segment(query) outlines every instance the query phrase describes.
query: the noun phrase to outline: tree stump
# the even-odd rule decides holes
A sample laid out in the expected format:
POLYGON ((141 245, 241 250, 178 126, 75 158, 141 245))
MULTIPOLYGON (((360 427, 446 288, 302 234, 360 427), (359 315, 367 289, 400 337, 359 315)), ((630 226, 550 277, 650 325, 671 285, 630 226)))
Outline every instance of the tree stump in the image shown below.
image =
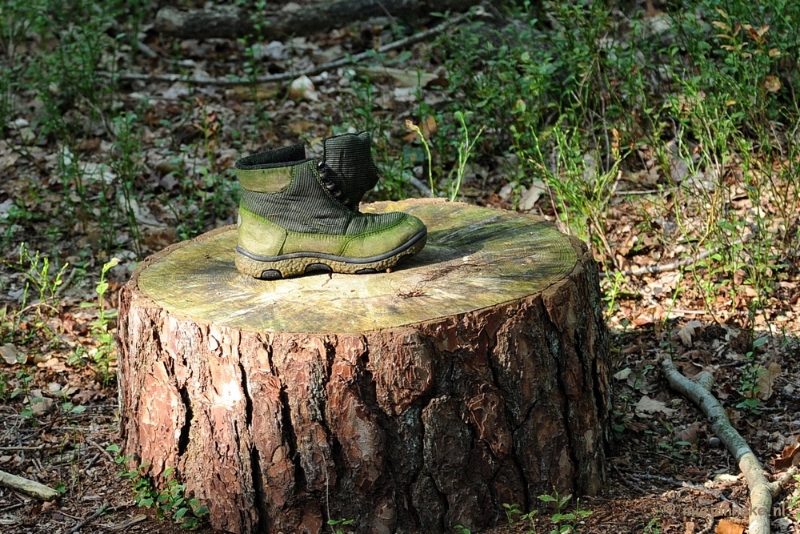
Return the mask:
POLYGON ((457 203, 413 200, 362 206, 363 211, 403 210, 420 217, 430 229, 426 249, 392 272, 369 275, 316 275, 277 281, 260 281, 239 274, 234 268, 235 227, 225 227, 172 246, 142 262, 121 292, 119 309, 121 429, 124 453, 149 464, 148 475, 162 485, 170 467, 188 491, 209 507, 213 528, 233 533, 321 533, 328 519, 354 519, 357 533, 443 533, 458 523, 476 532, 504 518, 503 503, 518 503, 523 510, 537 508, 537 496, 557 488, 560 493, 596 494, 604 482, 610 399, 608 350, 596 266, 584 244, 557 231, 551 224, 521 214, 457 203))

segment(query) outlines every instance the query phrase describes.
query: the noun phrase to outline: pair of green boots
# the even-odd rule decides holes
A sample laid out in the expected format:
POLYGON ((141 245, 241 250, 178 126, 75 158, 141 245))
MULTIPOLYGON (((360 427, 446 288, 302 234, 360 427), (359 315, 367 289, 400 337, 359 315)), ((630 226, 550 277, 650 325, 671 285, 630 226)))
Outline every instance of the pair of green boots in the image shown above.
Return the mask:
POLYGON ((375 186, 378 180, 377 169, 372 161, 369 133, 363 132, 359 134, 345 134, 325 139, 322 162, 306 157, 304 147, 300 144, 248 156, 236 162, 237 173, 243 192, 239 208, 238 235, 235 263, 240 272, 260 279, 271 280, 292 277, 314 272, 375 273, 391 268, 403 257, 417 253, 425 246, 428 230, 419 218, 400 212, 368 214, 358 212, 358 206, 364 194, 375 186))

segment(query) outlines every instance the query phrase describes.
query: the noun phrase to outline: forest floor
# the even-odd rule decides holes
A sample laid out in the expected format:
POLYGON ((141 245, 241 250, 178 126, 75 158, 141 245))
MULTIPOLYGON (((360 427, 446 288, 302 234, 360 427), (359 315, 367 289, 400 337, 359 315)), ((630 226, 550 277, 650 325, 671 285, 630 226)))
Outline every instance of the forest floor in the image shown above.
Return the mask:
MULTIPOLYGON (((301 141, 317 151, 322 138, 361 125, 344 120, 365 110, 389 121, 396 140, 407 133, 402 124, 409 118, 431 129, 437 124, 415 114, 420 98, 433 108, 445 95, 436 82, 421 90, 405 85, 402 73, 373 75, 367 110, 345 68, 309 76, 313 87, 291 95, 285 85, 229 86, 148 80, 121 83, 114 102, 142 120, 136 129, 137 178, 123 218, 110 223, 102 218, 119 206, 109 176, 121 170, 102 167, 105 161, 127 157, 124 122, 89 121, 73 155, 95 171, 82 186, 92 194, 72 191, 64 179, 64 143, 31 130, 32 118, 22 113, 0 141, 0 227, 5 231, 0 291, 3 337, 0 354, 0 470, 34 479, 62 492, 57 500, 44 502, 0 486, 0 533, 9 534, 145 532, 166 534, 185 530, 153 509, 136 507, 132 482, 119 474, 122 468, 113 445, 119 441, 113 336, 116 295, 140 259, 171 243, 236 221, 232 165, 240 155, 301 141), (118 260, 99 287, 101 267, 114 256, 118 260), (194 208, 199 214, 193 226, 184 222, 194 208), (209 186, 208 175, 223 177, 209 186), (115 248, 105 246, 112 232, 115 248)), ((582 533, 741 533, 748 521, 748 489, 733 458, 719 443, 699 409, 667 386, 658 362, 669 355, 687 377, 709 370, 716 381, 712 390, 770 475, 800 461, 800 293, 797 256, 790 258, 775 289, 754 312, 746 293, 706 290, 707 273, 695 263, 677 263, 678 253, 670 244, 654 239, 642 225, 654 205, 635 190, 647 188, 647 172, 631 175, 628 194, 612 195, 608 206, 604 248, 595 246, 607 297, 613 371, 613 437, 608 448, 606 484, 602 495, 567 500, 561 513, 592 512, 558 520, 545 504, 531 519, 511 512, 512 525, 503 516, 491 534, 557 531, 566 525, 582 533), (642 268, 667 265, 657 273, 642 268)), ((143 29, 143 52, 127 67, 147 74, 184 69, 216 78, 241 70, 256 49, 270 72, 301 70, 362 50, 373 40, 391 41, 386 21, 373 22, 253 49, 230 39, 169 39, 143 29)), ((557 220, 547 193, 535 198, 512 189, 500 156, 475 162, 463 180, 460 199, 480 205, 526 212, 557 220)), ((800 532, 800 491, 796 480, 774 499, 773 532, 800 532)), ((399 66, 408 74, 420 69, 434 80, 443 77, 426 40, 409 47, 410 54, 399 66)), ((748 197, 731 192, 731 210, 751 210, 748 197)), ((31 116, 40 109, 34 94, 17 95, 31 116)), ((81 100, 64 107, 67 114, 80 115, 87 110, 81 100)), ((404 143, 415 154, 420 149, 412 134, 404 143)), ((374 196, 390 195, 390 185, 374 196)), ((420 187, 405 191, 420 196, 420 187)), ((197 532, 212 532, 201 523, 197 532)))

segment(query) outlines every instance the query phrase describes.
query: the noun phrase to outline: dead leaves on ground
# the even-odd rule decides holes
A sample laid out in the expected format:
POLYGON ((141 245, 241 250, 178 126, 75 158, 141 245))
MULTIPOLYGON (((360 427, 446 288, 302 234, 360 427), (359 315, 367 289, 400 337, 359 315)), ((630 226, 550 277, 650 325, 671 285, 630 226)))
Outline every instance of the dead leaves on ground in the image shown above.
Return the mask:
POLYGON ((783 470, 795 465, 800 465, 800 435, 798 435, 793 443, 791 443, 785 447, 779 456, 773 460, 773 466, 778 471, 783 470))

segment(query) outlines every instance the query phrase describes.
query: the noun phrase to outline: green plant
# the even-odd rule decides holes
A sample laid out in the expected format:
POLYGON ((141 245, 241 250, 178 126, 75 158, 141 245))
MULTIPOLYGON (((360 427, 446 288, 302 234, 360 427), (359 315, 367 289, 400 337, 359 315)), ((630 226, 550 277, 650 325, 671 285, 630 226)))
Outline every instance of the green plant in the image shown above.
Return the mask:
POLYGON ((109 284, 106 278, 108 271, 118 265, 120 260, 115 257, 104 264, 101 270, 100 278, 95 289, 97 296, 96 302, 83 302, 80 307, 97 309, 97 316, 90 325, 90 331, 95 343, 88 353, 91 357, 105 384, 114 376, 110 371, 111 364, 115 359, 114 347, 116 342, 115 336, 110 330, 111 322, 116 316, 116 309, 106 309, 106 294, 109 288, 109 284))
POLYGON ((619 133, 613 128, 615 140, 612 144, 606 165, 602 162, 598 151, 587 150, 578 127, 569 125, 563 120, 540 134, 530 130, 526 132, 520 128, 514 127, 515 147, 520 160, 527 163, 536 177, 546 184, 553 202, 553 208, 559 218, 565 225, 580 236, 591 241, 613 258, 613 253, 609 248, 605 235, 604 214, 621 176, 620 165, 627 155, 621 152, 618 139, 619 133))
MULTIPOLYGON (((530 521, 537 514, 537 510, 533 510, 527 513, 523 513, 518 503, 509 504, 504 502, 503 506, 509 525, 512 525, 515 521, 515 516, 520 522, 530 521)), ((529 534, 533 533, 533 530, 528 530, 529 534)))
POLYGON ((354 525, 355 521, 351 519, 339 519, 337 520, 333 519, 329 519, 327 524, 332 527, 334 534, 344 534, 344 531, 342 527, 354 525))
MULTIPOLYGON (((139 228, 139 218, 137 213, 140 209, 135 187, 137 177, 141 175, 143 163, 141 135, 139 131, 138 116, 131 112, 126 112, 119 115, 112 120, 112 128, 116 137, 114 145, 118 154, 111 160, 110 166, 115 176, 115 184, 117 192, 113 197, 116 203, 122 207, 125 225, 131 234, 133 246, 137 254, 141 254, 141 249, 143 236, 139 228)), ((113 219, 109 221, 100 220, 100 225, 106 238, 106 251, 114 249, 118 223, 113 219)))
MULTIPOLYGON (((800 522, 800 492, 795 491, 793 495, 788 499, 787 504, 788 508, 794 509, 795 517, 795 521, 800 522)), ((800 482, 800 475, 794 475, 795 482, 800 482)))
MULTIPOLYGON (((119 181, 112 184, 113 169, 138 160, 130 157, 129 133, 138 132, 139 116, 121 125, 118 115, 121 107, 114 78, 117 72, 138 50, 138 29, 149 8, 145 0, 122 2, 118 0, 75 0, 63 5, 48 0, 10 0, 0 5, 0 41, 4 54, 3 64, 0 68, 0 131, 11 125, 23 143, 13 142, 14 150, 30 161, 34 160, 28 146, 35 142, 45 146, 58 139, 58 147, 47 147, 50 153, 60 152, 57 170, 49 180, 30 179, 27 192, 21 195, 9 217, 11 223, 24 217, 25 222, 56 222, 40 233, 54 244, 62 239, 66 229, 76 227, 94 236, 100 230, 99 244, 108 252, 117 246, 116 238, 137 233, 134 225, 130 231, 120 232, 117 223, 130 216, 131 178, 137 171, 129 168, 119 181), (120 151, 120 157, 108 158, 109 164, 98 164, 81 154, 80 142, 105 135, 116 141, 114 149, 120 151), (31 115, 30 109, 20 105, 16 94, 29 94, 37 103, 37 112, 31 115), (39 208, 42 194, 47 197, 42 204, 48 207, 39 208)), ((10 238, 15 226, 10 224, 5 237, 10 238)), ((51 171, 36 163, 38 172, 51 171)), ((133 235, 135 248, 139 245, 138 235, 133 235)))
POLYGON ((742 374, 739 386, 737 390, 742 397, 742 400, 736 404, 736 408, 742 409, 754 415, 760 415, 761 400, 757 397, 760 390, 759 379, 767 370, 763 367, 755 362, 754 350, 763 345, 768 341, 768 337, 764 336, 754 340, 752 344, 752 349, 746 353, 744 358, 745 364, 742 368, 742 374))
POLYGON ((465 113, 457 111, 453 114, 460 124, 463 137, 458 145, 458 163, 454 170, 456 176, 455 180, 450 179, 449 201, 455 201, 459 193, 466 166, 472 151, 485 128, 482 126, 471 140, 470 135, 466 122, 465 113))
MULTIPOLYGON (((658 447, 669 453, 670 457, 680 460, 687 460, 691 462, 695 461, 697 457, 696 448, 692 443, 685 441, 679 441, 673 442, 664 440, 658 442, 658 447)), ((671 432, 671 427, 669 429, 671 432)))
POLYGON ((622 286, 626 280, 625 276, 621 272, 617 271, 613 275, 613 277, 603 279, 601 283, 603 290, 603 298, 607 303, 606 313, 610 314, 614 312, 614 308, 622 286))
POLYGON ((457 523, 454 527, 456 534, 471 534, 471 530, 457 523))
POLYGON ((14 398, 22 394, 27 394, 30 389, 30 385, 34 379, 34 375, 29 372, 25 367, 24 367, 15 373, 15 379, 21 385, 16 387, 10 394, 10 398, 14 398))
POLYGON ((56 300, 59 287, 63 282, 63 276, 69 264, 65 264, 53 274, 49 258, 38 251, 32 254, 23 242, 20 247, 18 268, 25 271, 25 282, 21 308, 26 309, 31 289, 35 292, 36 300, 30 305, 40 313, 43 306, 52 309, 56 300))
POLYGON ((510 504, 508 503, 503 503, 504 512, 505 512, 509 525, 514 524, 514 516, 522 515, 522 511, 520 508, 519 504, 515 503, 510 504))
POLYGON ((546 503, 551 503, 555 505, 556 511, 551 516, 551 521, 555 527, 550 534, 561 534, 575 532, 577 524, 584 518, 592 514, 592 511, 581 509, 579 498, 576 502, 574 512, 565 512, 565 505, 571 500, 572 495, 560 496, 555 487, 551 495, 542 495, 537 498, 546 503))
POLYGON ((0 372, 0 401, 5 402, 9 398, 10 392, 10 375, 4 372, 0 372))
POLYGON ((429 186, 432 198, 436 196, 436 190, 433 178, 433 165, 429 143, 420 127, 415 124, 410 120, 405 121, 406 128, 414 132, 420 140, 426 153, 426 164, 428 172, 429 186))
POLYGON ((141 464, 134 470, 129 470, 127 466, 134 456, 122 456, 120 448, 115 443, 105 449, 115 455, 114 462, 122 468, 118 475, 132 483, 134 492, 134 498, 137 506, 154 509, 158 520, 170 518, 175 522, 188 529, 197 528, 207 517, 210 510, 196 499, 185 497, 186 487, 174 478, 174 468, 167 468, 164 473, 165 484, 162 489, 157 489, 150 478, 145 474, 149 465, 145 463, 141 464))
MULTIPOLYGON (((20 417, 24 419, 33 419, 34 414, 33 405, 44 401, 40 396, 34 397, 30 396, 31 386, 35 377, 34 373, 31 372, 27 366, 23 365, 20 369, 15 372, 13 382, 13 389, 8 397, 10 400, 21 396, 29 401, 20 412, 20 417)), ((7 392, 7 387, 12 385, 12 381, 6 377, 7 382, 5 387, 7 392)))
POLYGON ((646 534, 661 534, 660 523, 661 525, 661 517, 656 515, 645 525, 643 533, 646 534))
POLYGON ((38 252, 32 253, 24 242, 19 247, 18 260, 12 263, 0 260, 0 264, 22 275, 23 283, 17 305, 11 307, 7 305, 0 309, 0 338, 4 343, 13 342, 22 345, 35 338, 45 337, 54 338, 56 334, 50 326, 49 319, 57 313, 58 294, 63 283, 68 263, 57 269, 51 263, 49 257, 38 252), (26 328, 19 328, 23 323, 27 323, 26 328))

